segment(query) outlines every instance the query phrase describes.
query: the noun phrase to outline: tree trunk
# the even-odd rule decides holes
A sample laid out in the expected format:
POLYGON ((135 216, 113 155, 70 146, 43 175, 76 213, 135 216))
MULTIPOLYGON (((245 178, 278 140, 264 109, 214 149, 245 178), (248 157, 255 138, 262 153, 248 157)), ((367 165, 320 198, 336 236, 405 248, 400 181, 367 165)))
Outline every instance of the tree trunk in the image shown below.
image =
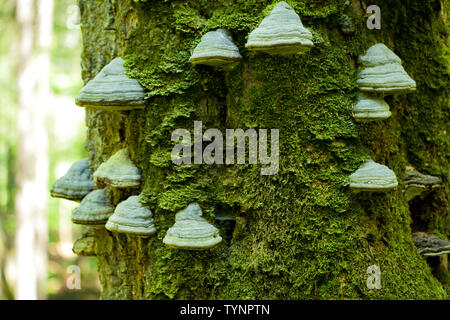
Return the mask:
MULTIPOLYGON (((46 23, 49 22, 52 27, 52 7, 46 6, 46 1, 39 1, 38 12, 38 44, 39 60, 34 60, 33 53, 35 41, 33 23, 35 6, 33 0, 18 0, 16 10, 20 32, 18 86, 18 130, 19 134, 18 151, 18 166, 17 181, 18 191, 16 201, 17 228, 16 237, 17 270, 16 299, 42 299, 46 297, 47 263, 47 224, 46 205, 48 181, 48 168, 47 137, 45 121, 49 87, 48 78, 48 44, 49 31, 46 23), (50 16, 44 12, 50 8, 50 16), (36 94, 36 84, 38 89, 36 94)), ((50 26, 50 38, 52 30, 50 26)))
MULTIPOLYGON (((86 110, 89 160, 93 171, 120 148, 127 147, 134 162, 144 173, 140 200, 153 211, 157 234, 144 239, 109 232, 105 229, 95 230, 96 252, 103 299, 275 299, 408 298, 431 299, 448 297, 446 291, 414 247, 411 237, 414 208, 410 210, 401 189, 386 193, 353 193, 344 182, 368 156, 394 170, 400 182, 407 164, 423 172, 441 176, 446 185, 426 199, 429 208, 426 222, 414 228, 450 236, 448 179, 450 150, 448 141, 449 123, 448 95, 449 91, 447 33, 443 16, 447 9, 438 0, 378 1, 382 17, 380 30, 367 28, 364 3, 357 1, 288 1, 314 36, 315 47, 303 54, 286 57, 252 53, 245 49, 246 37, 270 11, 271 1, 114 1, 80 0, 83 41, 82 75, 85 82, 91 79, 115 56, 125 58, 127 72, 147 89, 150 105, 143 111, 117 112, 86 110), (171 161, 171 133, 179 127, 192 131, 194 121, 203 121, 203 129, 218 128, 225 134, 225 129, 247 128, 280 129, 280 168, 278 174, 266 176, 260 174, 261 165, 174 165, 171 161), (358 57, 376 42, 382 42, 402 58, 404 68, 417 83, 417 92, 386 97, 393 113, 389 119, 367 124, 354 122, 351 111, 358 92, 356 81, 358 57), (192 202, 199 202, 207 220, 218 227, 225 241, 208 251, 179 250, 167 247, 162 242, 167 229, 173 225, 175 213, 192 202), (242 62, 230 72, 189 64, 189 57, 203 33, 220 27, 228 29, 243 56, 242 62), (376 264, 381 271, 381 289, 369 289, 367 269, 376 264), (355 31, 351 34, 341 32, 341 25, 352 21, 355 31), (214 220, 214 215, 226 214, 235 217, 234 221, 214 220)), ((132 193, 114 190, 115 204, 127 198, 132 193)))

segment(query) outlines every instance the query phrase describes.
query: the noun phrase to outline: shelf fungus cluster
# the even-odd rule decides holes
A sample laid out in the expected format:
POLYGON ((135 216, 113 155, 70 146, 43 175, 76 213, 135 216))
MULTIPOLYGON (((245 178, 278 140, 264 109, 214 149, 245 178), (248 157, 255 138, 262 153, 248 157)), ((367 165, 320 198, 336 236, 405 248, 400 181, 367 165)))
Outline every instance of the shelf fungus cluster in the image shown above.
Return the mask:
POLYGON ((71 166, 66 174, 54 182, 51 188, 50 193, 52 197, 68 199, 69 200, 80 201, 89 193, 96 188, 95 187, 91 172, 88 165, 88 159, 86 158, 76 162, 71 166))
POLYGON ((350 181, 350 188, 356 191, 388 191, 396 188, 398 184, 396 176, 394 172, 387 167, 383 165, 377 163, 372 160, 367 160, 364 164, 349 177, 350 181))
POLYGON ((181 249, 194 250, 202 250, 210 248, 216 245, 222 241, 222 239, 217 228, 207 222, 202 216, 202 211, 198 204, 194 203, 191 203, 183 210, 177 213, 175 219, 175 223, 167 232, 163 240, 166 245, 169 246, 181 249))
POLYGON ((141 170, 132 163, 128 149, 125 148, 118 151, 107 160, 106 162, 102 163, 94 173, 94 180, 95 184, 100 185, 105 184, 112 187, 121 188, 135 188, 140 186, 141 182, 141 170))
POLYGON ((356 121, 360 121, 381 120, 390 117, 391 113, 389 109, 389 105, 384 101, 383 96, 391 94, 406 93, 416 90, 416 83, 406 72, 401 64, 401 59, 387 47, 382 42, 374 45, 367 50, 366 54, 360 57, 360 61, 363 67, 358 76, 357 82, 360 91, 364 93, 358 96, 358 100, 353 109, 353 115, 356 121))
POLYGON ((72 214, 72 222, 77 224, 92 225, 90 226, 100 225, 104 225, 108 219, 114 211, 114 206, 111 202, 107 197, 104 189, 99 189, 91 192, 82 200, 79 207, 73 209, 72 214))
POLYGON ((446 240, 440 238, 435 235, 424 232, 416 232, 412 234, 413 241, 419 252, 422 256, 427 257, 433 257, 440 256, 440 265, 442 269, 448 270, 448 255, 450 252, 450 242, 446 240))
POLYGON ((411 167, 406 167, 406 173, 403 179, 403 184, 406 190, 404 191, 407 201, 411 201, 413 199, 418 196, 425 196, 437 188, 441 187, 443 182, 440 178, 435 176, 422 174, 411 167))
POLYGON ((271 54, 289 55, 308 50, 313 47, 312 36, 311 32, 304 27, 297 13, 285 2, 281 0, 274 8, 268 16, 264 18, 258 27, 249 34, 245 47, 250 50, 261 51, 271 54))
POLYGON ((123 65, 124 59, 117 57, 104 67, 95 78, 88 82, 80 91, 76 97, 75 101, 78 106, 103 110, 108 111, 119 111, 145 108, 146 104, 146 99, 143 87, 139 84, 137 80, 129 78, 125 73, 125 69, 123 65))
POLYGON ((154 234, 156 230, 154 223, 152 211, 144 207, 139 201, 139 196, 130 196, 128 199, 119 203, 114 211, 114 214, 110 216, 105 226, 107 230, 116 232, 132 234, 142 236, 149 236, 154 234))
POLYGON ((238 48, 234 43, 229 32, 221 28, 219 30, 208 32, 202 36, 201 41, 194 50, 190 60, 193 64, 199 64, 229 69, 233 68, 242 58, 238 48))

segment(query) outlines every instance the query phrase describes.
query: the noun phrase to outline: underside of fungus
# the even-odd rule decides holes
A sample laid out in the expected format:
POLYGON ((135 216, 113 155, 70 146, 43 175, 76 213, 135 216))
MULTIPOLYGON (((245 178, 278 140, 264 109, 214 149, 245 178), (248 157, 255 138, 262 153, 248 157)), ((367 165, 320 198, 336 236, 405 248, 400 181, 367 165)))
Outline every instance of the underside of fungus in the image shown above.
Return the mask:
POLYGON ((109 111, 122 110, 141 109, 145 107, 146 101, 144 90, 137 80, 129 78, 125 73, 125 69, 123 65, 124 60, 119 57, 114 59, 101 70, 99 74, 82 88, 76 97, 75 102, 79 106, 109 111))
POLYGON ((364 68, 359 74, 357 82, 361 91, 381 93, 388 94, 414 91, 416 88, 416 83, 405 71, 401 64, 401 59, 382 43, 378 43, 369 48, 365 55, 360 57, 360 60, 364 68))
POLYGON ((177 213, 175 219, 175 224, 170 228, 168 230, 163 240, 166 245, 180 249, 193 250, 203 250, 208 249, 216 245, 222 241, 222 239, 217 228, 207 222, 202 216, 202 211, 198 204, 194 203, 191 203, 183 210, 177 213))
POLYGON ((94 173, 94 182, 98 185, 105 184, 113 187, 122 188, 132 188, 139 187, 141 183, 141 170, 132 163, 128 150, 125 148, 118 151, 105 162, 100 165, 94 173))
POLYGON ((142 236, 149 236, 155 233, 156 229, 154 223, 152 211, 144 207, 139 201, 139 196, 130 196, 128 199, 118 204, 112 216, 108 220, 106 224, 106 229, 111 231, 132 234, 142 236))
POLYGON ((88 159, 86 158, 76 162, 70 167, 68 171, 65 175, 54 182, 51 188, 50 193, 52 197, 68 199, 69 200, 79 201, 85 197, 88 193, 95 189, 95 187, 92 176, 91 172, 88 165, 88 159))
POLYGON ((238 48, 233 42, 230 34, 225 29, 219 29, 217 30, 208 32, 202 36, 201 42, 196 46, 190 59, 193 64, 200 64, 228 69, 234 67, 242 58, 238 48))
POLYGON ((77 224, 92 225, 101 225, 105 224, 109 217, 114 211, 114 206, 107 197, 105 193, 104 189, 99 189, 91 192, 82 200, 79 207, 73 209, 72 214, 72 222, 77 224))
POLYGON ((258 27, 249 34, 248 41, 245 46, 250 50, 263 51, 272 54, 279 54, 283 55, 294 54, 303 51, 309 50, 313 45, 311 32, 304 27, 299 17, 293 9, 285 2, 283 1, 278 3, 267 17, 265 17, 258 27))
POLYGON ((372 160, 367 160, 364 164, 349 177, 350 181, 349 187, 354 190, 359 191, 387 191, 396 188, 398 184, 396 176, 394 172, 387 167, 383 165, 377 163, 372 160))

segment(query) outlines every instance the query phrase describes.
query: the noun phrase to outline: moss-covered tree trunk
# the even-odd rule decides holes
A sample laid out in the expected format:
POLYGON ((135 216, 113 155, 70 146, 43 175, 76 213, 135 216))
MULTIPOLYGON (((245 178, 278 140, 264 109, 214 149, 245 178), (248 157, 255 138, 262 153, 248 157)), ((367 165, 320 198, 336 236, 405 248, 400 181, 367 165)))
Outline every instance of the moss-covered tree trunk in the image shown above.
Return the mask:
MULTIPOLYGON (((382 17, 380 30, 368 30, 364 8, 372 2, 308 0, 287 1, 300 16, 304 25, 313 33, 315 46, 309 52, 286 57, 252 53, 245 49, 246 37, 270 11, 276 2, 257 0, 176 1, 80 0, 84 51, 82 57, 83 81, 89 81, 116 55, 125 58, 128 75, 138 80, 147 90, 150 105, 143 111, 113 112, 86 110, 89 160, 93 170, 120 148, 127 147, 135 164, 143 170, 141 202, 152 209, 158 231, 156 235, 142 239, 101 229, 93 231, 103 299, 328 299, 351 298, 447 298, 448 286, 434 278, 430 267, 413 246, 411 231, 428 231, 450 237, 449 198, 449 79, 446 19, 448 8, 438 0, 378 0, 382 17), (260 175, 261 165, 174 165, 171 160, 171 133, 178 128, 192 129, 195 120, 203 121, 203 129, 263 128, 280 130, 280 170, 276 175, 260 175), (358 57, 376 42, 382 42, 402 58, 405 70, 417 83, 417 92, 387 97, 392 113, 390 119, 366 124, 355 123, 351 113, 357 94, 358 57), (168 228, 173 225, 175 213, 193 201, 200 203, 207 220, 219 228, 224 241, 208 251, 187 251, 166 247, 162 240, 168 228), (201 35, 219 27, 229 29, 244 58, 230 73, 204 66, 194 67, 188 60, 201 35), (386 193, 353 193, 347 186, 347 177, 360 166, 367 155, 395 171, 400 182, 398 190, 386 193), (443 177, 444 187, 410 208, 402 193, 401 179, 407 164, 422 172, 443 177), (367 267, 378 265, 381 271, 381 289, 369 290, 366 285, 367 267), (234 220, 216 220, 219 215, 233 216, 234 220), (351 24, 355 28, 353 33, 342 32, 351 24)), ((127 198, 132 192, 113 190, 111 195, 116 203, 127 198)))

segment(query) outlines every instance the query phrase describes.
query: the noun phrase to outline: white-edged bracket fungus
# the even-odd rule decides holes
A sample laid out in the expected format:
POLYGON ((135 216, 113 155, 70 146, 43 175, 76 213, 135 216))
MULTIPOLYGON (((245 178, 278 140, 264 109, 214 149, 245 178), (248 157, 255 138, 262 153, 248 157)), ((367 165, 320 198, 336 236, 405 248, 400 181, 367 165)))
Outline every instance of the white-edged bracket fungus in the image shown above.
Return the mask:
POLYGON ((434 235, 424 232, 416 232, 412 234, 413 241, 419 252, 422 256, 426 257, 430 257, 439 256, 441 268, 448 271, 448 255, 450 252, 450 242, 442 239, 434 235))
POLYGON ((203 35, 200 42, 194 50, 190 58, 190 62, 194 64, 199 64, 228 69, 233 68, 242 58, 238 48, 234 43, 228 31, 224 29, 219 29, 215 31, 210 31, 203 35))
POLYGON ((154 234, 156 230, 154 223, 152 211, 144 207, 139 201, 139 196, 130 196, 127 200, 123 201, 117 205, 113 215, 109 217, 105 227, 108 230, 116 232, 132 234, 140 236, 149 236, 154 234))
POLYGON ((353 110, 353 116, 356 121, 367 121, 382 120, 390 117, 391 115, 390 108, 386 101, 382 97, 361 93, 358 96, 358 102, 354 105, 353 110))
POLYGON ((204 250, 213 247, 222 241, 222 239, 217 228, 207 222, 202 216, 202 211, 197 203, 191 203, 183 210, 177 213, 175 218, 175 222, 173 226, 169 228, 163 240, 163 243, 171 247, 190 250, 204 250))
POLYGON ((118 151, 107 160, 106 162, 102 163, 94 173, 94 182, 99 185, 104 184, 114 187, 121 188, 132 188, 139 187, 141 183, 141 170, 133 164, 130 158, 128 149, 125 148, 118 151))
POLYGON ((297 13, 285 2, 281 0, 274 8, 268 16, 264 18, 258 27, 249 34, 247 43, 245 45, 248 50, 263 51, 272 54, 288 55, 308 50, 314 46, 311 32, 304 27, 297 13))
POLYGON ((50 193, 52 197, 68 199, 68 200, 79 201, 83 199, 90 192, 95 189, 91 171, 90 171, 87 158, 77 161, 71 166, 66 174, 54 182, 51 188, 50 193))
POLYGON ((129 78, 125 73, 125 69, 123 65, 124 60, 119 57, 114 59, 108 64, 91 80, 81 89, 76 97, 75 101, 78 106, 109 111, 116 111, 138 109, 146 108, 146 100, 144 90, 137 80, 129 78))
POLYGON ((403 179, 403 183, 405 188, 405 196, 408 202, 409 201, 420 195, 424 196, 428 194, 432 191, 442 186, 442 180, 438 177, 423 174, 417 171, 411 167, 407 167, 406 170, 405 175, 403 179))
POLYGON ((92 225, 104 225, 108 219, 114 212, 114 206, 111 202, 107 197, 104 189, 99 189, 91 192, 83 198, 81 202, 79 207, 73 209, 72 214, 72 222, 77 224, 92 225))
POLYGON ((394 172, 387 167, 383 165, 377 163, 372 160, 367 160, 363 165, 352 174, 349 176, 350 182, 350 188, 356 191, 387 191, 396 188, 398 184, 396 176, 394 172))
POLYGON ((382 43, 379 43, 372 46, 367 50, 366 54, 360 57, 360 61, 364 68, 359 74, 357 82, 361 91, 372 92, 387 94, 400 93, 414 91, 416 88, 416 83, 405 71, 401 64, 401 59, 382 43))

